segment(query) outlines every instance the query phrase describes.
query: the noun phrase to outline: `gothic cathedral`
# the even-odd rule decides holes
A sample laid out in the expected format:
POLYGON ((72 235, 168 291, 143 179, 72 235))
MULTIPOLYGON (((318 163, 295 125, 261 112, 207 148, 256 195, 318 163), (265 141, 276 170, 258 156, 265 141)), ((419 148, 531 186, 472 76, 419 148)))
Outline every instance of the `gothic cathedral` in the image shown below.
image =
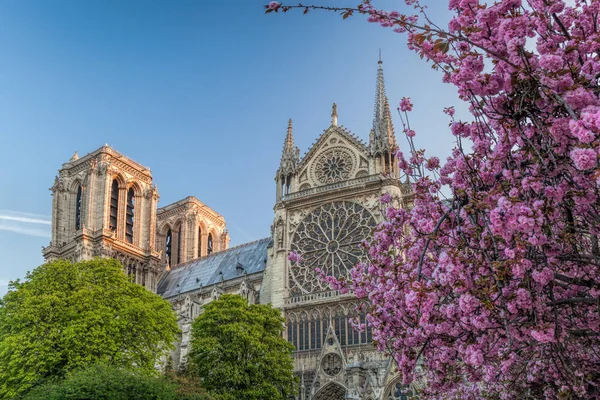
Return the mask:
POLYGON ((414 388, 400 384, 392 360, 374 348, 370 326, 361 333, 352 329, 349 320, 365 321, 365 315, 358 311, 358 300, 351 295, 332 290, 321 281, 315 269, 319 268, 328 275, 345 276, 353 265, 367 257, 362 244, 383 217, 378 197, 387 192, 397 207, 410 206, 410 185, 401 181, 395 157, 397 147, 380 61, 377 76, 374 120, 367 144, 338 124, 337 107, 333 105, 330 125, 302 158, 294 144, 292 120, 288 125, 279 168, 276 173, 274 217, 270 237, 230 248, 224 218, 193 196, 157 209, 159 195, 150 170, 105 146, 81 158, 76 154, 61 168, 52 188, 52 242, 42 251, 47 260, 61 258, 75 261, 97 257, 115 257, 135 281, 171 302, 178 315, 182 333, 172 357, 175 367, 185 363, 193 320, 207 303, 226 293, 237 293, 255 303, 270 303, 281 310, 286 319, 285 336, 295 347, 295 370, 301 381, 299 400, 340 400, 344 399, 393 400, 409 398, 414 388), (303 262, 298 265, 287 260, 290 250, 302 254, 303 262))

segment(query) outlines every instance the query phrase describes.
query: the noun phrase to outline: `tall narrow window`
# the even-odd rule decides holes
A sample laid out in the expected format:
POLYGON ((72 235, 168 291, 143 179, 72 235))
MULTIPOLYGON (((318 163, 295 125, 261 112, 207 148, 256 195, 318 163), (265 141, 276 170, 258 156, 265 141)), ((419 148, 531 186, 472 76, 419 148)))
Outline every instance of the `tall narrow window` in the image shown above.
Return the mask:
POLYGON ((127 196, 126 219, 126 241, 133 244, 134 215, 134 191, 132 187, 128 191, 127 196))
POLYGON ((81 214, 82 194, 82 190, 81 185, 79 185, 77 190, 75 206, 75 230, 80 230, 81 228, 81 214))
POLYGON ((212 234, 209 233, 207 243, 207 255, 210 255, 213 251, 213 241, 212 234))
POLYGON ((306 321, 303 319, 301 319, 299 325, 299 345, 297 349, 300 350, 305 350, 304 344, 305 340, 305 327, 306 321))
POLYGON ((116 178, 112 183, 111 189, 110 212, 110 219, 109 228, 113 231, 117 230, 118 226, 118 213, 119 191, 119 186, 116 178))
POLYGON ((182 231, 181 226, 178 231, 177 238, 177 264, 180 264, 182 259, 182 231))
POLYGON ((166 259, 167 265, 171 265, 172 245, 172 233, 171 229, 168 229, 166 236, 165 249, 166 259))
POLYGON ((198 229, 198 235, 197 252, 197 257, 201 257, 201 244, 202 232, 200 226, 198 229))

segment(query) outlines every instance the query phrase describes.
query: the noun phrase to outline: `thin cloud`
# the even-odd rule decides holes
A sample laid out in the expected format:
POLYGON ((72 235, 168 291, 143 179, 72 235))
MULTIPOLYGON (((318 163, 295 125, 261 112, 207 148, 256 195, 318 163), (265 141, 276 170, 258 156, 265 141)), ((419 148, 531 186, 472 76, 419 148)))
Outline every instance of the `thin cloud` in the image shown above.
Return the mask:
POLYGON ((0 210, 0 230, 8 231, 25 235, 49 238, 51 238, 50 229, 51 222, 49 217, 41 215, 10 210, 0 210))

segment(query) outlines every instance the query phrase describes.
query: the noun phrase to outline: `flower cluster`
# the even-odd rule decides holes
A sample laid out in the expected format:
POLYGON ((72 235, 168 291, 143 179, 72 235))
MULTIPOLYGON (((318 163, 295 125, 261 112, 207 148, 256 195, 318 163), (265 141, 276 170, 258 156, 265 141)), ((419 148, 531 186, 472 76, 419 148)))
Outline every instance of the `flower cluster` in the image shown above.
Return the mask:
MULTIPOLYGON (((386 221, 380 224, 369 248, 369 262, 355 266, 350 281, 330 282, 369 300, 371 307, 367 317, 379 350, 391 352, 406 383, 414 380, 416 363, 423 365, 427 384, 422 396, 434 398, 600 398, 600 205, 598 156, 600 127, 600 1, 527 0, 449 0, 449 9, 455 14, 446 28, 433 24, 419 0, 405 0, 414 14, 379 10, 366 0, 356 9, 371 21, 406 35, 408 46, 442 73, 442 80, 457 87, 459 97, 470 105, 472 121, 455 121, 453 107, 445 108, 457 146, 444 164, 412 146, 415 133, 406 122, 405 132, 409 141, 410 157, 398 154, 399 167, 413 179, 412 205, 407 210, 391 208, 388 197, 382 199, 387 208, 386 221), (452 199, 444 199, 439 190, 445 186, 452 199)), ((398 109, 407 116, 413 105, 404 97, 398 109)))

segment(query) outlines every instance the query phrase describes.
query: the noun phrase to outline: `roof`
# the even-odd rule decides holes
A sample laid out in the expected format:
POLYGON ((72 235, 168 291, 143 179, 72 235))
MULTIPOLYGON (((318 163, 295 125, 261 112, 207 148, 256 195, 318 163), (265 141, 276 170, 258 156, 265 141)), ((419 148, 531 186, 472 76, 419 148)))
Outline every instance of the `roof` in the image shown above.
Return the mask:
POLYGON ((267 248, 272 238, 265 238, 256 241, 244 244, 181 264, 176 266, 163 277, 158 284, 157 293, 163 297, 167 298, 192 291, 224 281, 238 278, 237 265, 240 264, 246 274, 252 274, 264 272, 267 256, 267 248))

